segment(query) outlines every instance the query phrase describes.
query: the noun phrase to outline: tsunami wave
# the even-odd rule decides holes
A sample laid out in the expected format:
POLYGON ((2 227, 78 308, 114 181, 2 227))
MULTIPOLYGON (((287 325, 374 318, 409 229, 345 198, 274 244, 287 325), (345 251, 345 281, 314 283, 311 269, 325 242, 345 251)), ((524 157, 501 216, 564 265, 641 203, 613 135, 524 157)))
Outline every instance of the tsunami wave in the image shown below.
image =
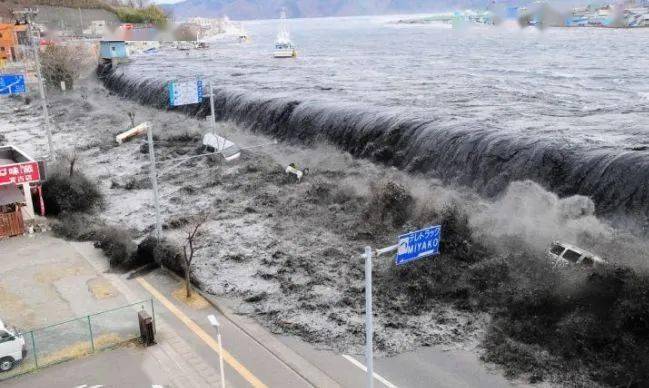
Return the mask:
MULTIPOLYGON (((410 172, 441 179, 448 183, 469 186, 485 196, 493 197, 503 192, 512 181, 530 179, 561 196, 580 195, 588 196, 595 202, 597 214, 611 219, 632 218, 636 224, 646 225, 649 214, 649 153, 646 147, 630 147, 625 150, 590 149, 586 146, 571 144, 547 137, 521 137, 484 122, 477 129, 461 123, 453 124, 437 123, 434 118, 423 119, 410 114, 400 114, 384 109, 330 104, 286 98, 264 97, 253 92, 214 88, 216 120, 229 120, 283 141, 309 143, 321 140, 334 144, 356 157, 366 158, 410 172)), ((98 66, 98 75, 108 89, 120 96, 162 109, 168 109, 168 94, 164 81, 138 80, 117 71, 109 64, 98 66)), ((204 99, 202 104, 177 108, 189 115, 203 117, 209 114, 209 100, 204 99)))

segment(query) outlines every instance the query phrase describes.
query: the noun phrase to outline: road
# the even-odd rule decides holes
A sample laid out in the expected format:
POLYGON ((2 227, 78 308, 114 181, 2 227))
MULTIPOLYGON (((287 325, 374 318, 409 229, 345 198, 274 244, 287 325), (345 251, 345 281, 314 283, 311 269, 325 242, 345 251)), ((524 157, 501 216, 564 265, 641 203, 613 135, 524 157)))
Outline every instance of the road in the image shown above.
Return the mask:
MULTIPOLYGON (((251 322, 229 321, 226 317, 219 315, 223 330, 223 346, 252 373, 267 386, 272 387, 341 386, 346 387, 359 387, 365 385, 366 377, 363 357, 356 355, 342 355, 329 351, 317 350, 311 345, 293 337, 281 337, 271 335, 251 322), (300 377, 301 370, 295 371, 282 360, 270 353, 265 346, 276 348, 278 339, 293 355, 283 355, 283 358, 301 358, 318 371, 318 382, 300 377), (245 331, 254 331, 256 335, 265 338, 253 338, 245 331), (238 326, 252 324, 254 328, 247 327, 242 328, 238 326)), ((388 358, 375 359, 375 387, 399 387, 485 387, 492 388, 519 385, 511 383, 500 374, 488 371, 473 352, 461 350, 444 350, 438 347, 430 347, 388 358)), ((168 292, 177 286, 175 279, 160 273, 153 273, 144 278, 162 292, 168 292)), ((209 325, 206 318, 208 311, 196 311, 183 307, 182 311, 208 333, 213 333, 213 329, 209 325)), ((192 344, 199 349, 204 357, 214 363, 218 362, 213 350, 201 343, 200 335, 192 344)), ((238 371, 226 363, 226 376, 236 375, 232 382, 237 386, 247 386, 238 371)))

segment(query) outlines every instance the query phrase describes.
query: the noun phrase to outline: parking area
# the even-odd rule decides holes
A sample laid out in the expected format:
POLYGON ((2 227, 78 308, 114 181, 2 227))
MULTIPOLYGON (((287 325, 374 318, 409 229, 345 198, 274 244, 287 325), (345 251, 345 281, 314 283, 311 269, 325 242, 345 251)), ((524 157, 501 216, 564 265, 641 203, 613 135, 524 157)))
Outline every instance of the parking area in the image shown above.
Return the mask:
POLYGON ((0 318, 5 322, 18 328, 23 331, 46 326, 78 317, 127 305, 128 301, 101 273, 107 268, 97 268, 86 260, 75 248, 73 244, 63 240, 55 238, 47 233, 5 239, 0 242, 0 318))
POLYGON ((137 310, 144 308, 152 312, 152 303, 134 303, 121 294, 103 274, 106 268, 103 260, 90 261, 78 251, 79 243, 71 243, 54 237, 47 233, 42 233, 0 240, 0 318, 7 327, 22 333, 22 338, 1 342, 0 347, 0 358, 9 356, 18 361, 21 343, 24 339, 24 358, 11 370, 0 373, 0 379, 4 379, 45 366, 76 358, 123 343, 138 336, 137 310))

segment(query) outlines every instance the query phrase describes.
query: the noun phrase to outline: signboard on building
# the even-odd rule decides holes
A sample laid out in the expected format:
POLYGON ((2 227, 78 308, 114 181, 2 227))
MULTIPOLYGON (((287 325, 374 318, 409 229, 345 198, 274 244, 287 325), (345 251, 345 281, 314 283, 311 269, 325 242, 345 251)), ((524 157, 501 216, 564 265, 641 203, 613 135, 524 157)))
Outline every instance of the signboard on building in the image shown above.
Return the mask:
POLYGON ((172 107, 198 103, 202 101, 203 89, 202 80, 190 80, 186 81, 173 81, 168 84, 169 98, 169 102, 172 107))
POLYGON ((437 225, 409 233, 399 236, 398 246, 395 261, 397 265, 400 265, 408 262, 417 260, 428 256, 440 254, 439 248, 441 236, 441 226, 437 225))
POLYGON ((4 95, 21 94, 26 92, 26 88, 24 75, 20 74, 0 74, 0 95, 4 95))
POLYGON ((34 161, 21 163, 11 164, 0 166, 0 185, 12 183, 17 184, 35 182, 39 181, 41 177, 38 162, 34 161))

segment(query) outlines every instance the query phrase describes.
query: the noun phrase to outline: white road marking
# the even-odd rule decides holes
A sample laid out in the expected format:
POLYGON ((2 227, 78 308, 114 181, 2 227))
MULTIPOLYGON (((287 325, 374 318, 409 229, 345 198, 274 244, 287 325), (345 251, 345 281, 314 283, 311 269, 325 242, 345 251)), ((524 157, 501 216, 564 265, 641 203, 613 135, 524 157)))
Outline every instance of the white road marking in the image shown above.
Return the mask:
MULTIPOLYGON (((360 362, 354 358, 348 355, 343 354, 342 357, 344 358, 360 369, 367 373, 367 367, 360 362)), ((373 374, 374 378, 389 388, 397 388, 397 386, 393 384, 375 372, 373 374)))

